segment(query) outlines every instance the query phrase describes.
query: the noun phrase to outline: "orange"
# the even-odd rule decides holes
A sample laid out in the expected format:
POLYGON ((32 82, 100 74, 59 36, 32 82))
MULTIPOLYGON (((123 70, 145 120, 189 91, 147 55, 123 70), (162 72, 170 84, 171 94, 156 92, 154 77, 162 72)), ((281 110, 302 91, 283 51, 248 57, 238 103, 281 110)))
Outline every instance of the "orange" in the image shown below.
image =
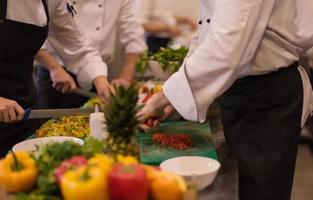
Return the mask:
POLYGON ((148 173, 148 177, 150 184, 150 188, 151 194, 154 200, 182 200, 185 192, 186 192, 187 188, 186 184, 183 178, 177 175, 166 172, 156 171, 158 170, 150 171, 150 169, 148 173))

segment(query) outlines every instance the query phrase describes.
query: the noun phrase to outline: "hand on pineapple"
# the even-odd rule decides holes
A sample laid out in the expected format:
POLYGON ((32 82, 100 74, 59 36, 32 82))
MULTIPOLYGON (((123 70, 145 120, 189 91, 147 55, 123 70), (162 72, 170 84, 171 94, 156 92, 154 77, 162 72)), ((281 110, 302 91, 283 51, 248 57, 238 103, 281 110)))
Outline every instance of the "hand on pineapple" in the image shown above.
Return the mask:
POLYGON ((175 110, 163 93, 162 91, 153 95, 147 102, 144 107, 140 110, 138 114, 140 122, 141 122, 140 127, 145 130, 158 126, 160 122, 168 118, 173 114, 175 110))
POLYGON ((102 102, 107 102, 108 98, 110 95, 110 90, 114 91, 113 90, 113 89, 110 85, 107 79, 107 77, 103 76, 97 76, 93 81, 93 83, 97 91, 97 93, 102 102))
POLYGON ((121 78, 120 78, 113 80, 111 83, 112 85, 116 87, 121 86, 125 86, 123 87, 128 88, 130 86, 130 82, 128 80, 121 78))

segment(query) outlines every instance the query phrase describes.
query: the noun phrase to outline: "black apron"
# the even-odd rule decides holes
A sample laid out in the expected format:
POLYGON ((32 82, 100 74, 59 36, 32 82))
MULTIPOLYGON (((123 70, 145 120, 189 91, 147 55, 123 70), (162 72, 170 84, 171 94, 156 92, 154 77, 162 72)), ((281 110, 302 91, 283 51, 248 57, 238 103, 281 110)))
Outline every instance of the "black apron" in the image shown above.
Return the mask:
MULTIPOLYGON (((34 86, 32 76, 34 57, 35 55, 43 44, 48 34, 48 25, 44 27, 40 27, 35 25, 14 21, 6 19, 7 5, 7 0, 1 0, 0 3, 0 96, 8 99, 15 100, 23 109, 35 107, 36 97, 35 87, 34 86)), ((0 122, 0 157, 4 156, 13 145, 23 140, 33 133, 38 126, 38 122, 33 120, 18 122, 10 124, 0 122)), ((47 17, 47 24, 49 24, 49 15, 46 0, 41 0, 47 17)))
POLYGON ((293 65, 265 75, 253 76, 246 77, 238 80, 220 97, 222 119, 225 136, 227 143, 233 151, 237 155, 239 163, 239 180, 240 200, 290 200, 297 152, 301 129, 301 118, 303 103, 303 88, 301 76, 297 68, 297 63, 293 65))

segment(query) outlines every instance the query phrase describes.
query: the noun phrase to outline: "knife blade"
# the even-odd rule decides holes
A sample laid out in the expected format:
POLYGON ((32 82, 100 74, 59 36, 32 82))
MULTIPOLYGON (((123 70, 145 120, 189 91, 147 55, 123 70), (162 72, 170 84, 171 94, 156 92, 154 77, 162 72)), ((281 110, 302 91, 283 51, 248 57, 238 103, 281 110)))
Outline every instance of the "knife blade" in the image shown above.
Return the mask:
POLYGON ((36 110, 28 109, 25 110, 25 114, 23 119, 24 121, 30 119, 51 118, 55 118, 65 116, 71 116, 84 115, 89 114, 94 112, 94 109, 90 108, 80 108, 76 109, 76 108, 74 109, 40 109, 36 110))
POLYGON ((75 93, 82 96, 89 98, 95 98, 99 96, 95 93, 81 89, 82 88, 78 88, 73 92, 75 93))

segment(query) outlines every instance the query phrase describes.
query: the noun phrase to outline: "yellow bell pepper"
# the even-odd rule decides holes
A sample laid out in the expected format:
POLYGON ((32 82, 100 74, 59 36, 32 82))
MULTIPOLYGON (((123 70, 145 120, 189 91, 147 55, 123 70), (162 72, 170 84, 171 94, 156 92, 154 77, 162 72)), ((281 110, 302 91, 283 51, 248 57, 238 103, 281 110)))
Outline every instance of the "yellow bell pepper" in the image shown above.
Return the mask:
POLYGON ((28 153, 24 152, 18 152, 14 153, 8 154, 4 159, 0 160, 0 185, 2 185, 7 192, 23 192, 28 191, 33 188, 37 180, 38 172, 37 166, 36 166, 35 162, 28 153))
POLYGON ((92 166, 86 166, 80 168, 66 172, 61 180, 61 189, 63 196, 64 200, 85 200, 89 199, 96 200, 107 200, 109 199, 107 182, 106 178, 106 174, 101 167, 97 166, 92 166))
POLYGON ((102 168, 103 172, 107 175, 108 173, 111 169, 114 163, 113 159, 110 157, 104 154, 96 154, 96 155, 88 160, 88 164, 91 166, 97 166, 101 168, 102 168))
POLYGON ((125 165, 130 164, 137 164, 138 162, 138 161, 135 157, 131 156, 124 156, 119 154, 118 156, 117 154, 117 161, 118 163, 127 164, 125 165))

